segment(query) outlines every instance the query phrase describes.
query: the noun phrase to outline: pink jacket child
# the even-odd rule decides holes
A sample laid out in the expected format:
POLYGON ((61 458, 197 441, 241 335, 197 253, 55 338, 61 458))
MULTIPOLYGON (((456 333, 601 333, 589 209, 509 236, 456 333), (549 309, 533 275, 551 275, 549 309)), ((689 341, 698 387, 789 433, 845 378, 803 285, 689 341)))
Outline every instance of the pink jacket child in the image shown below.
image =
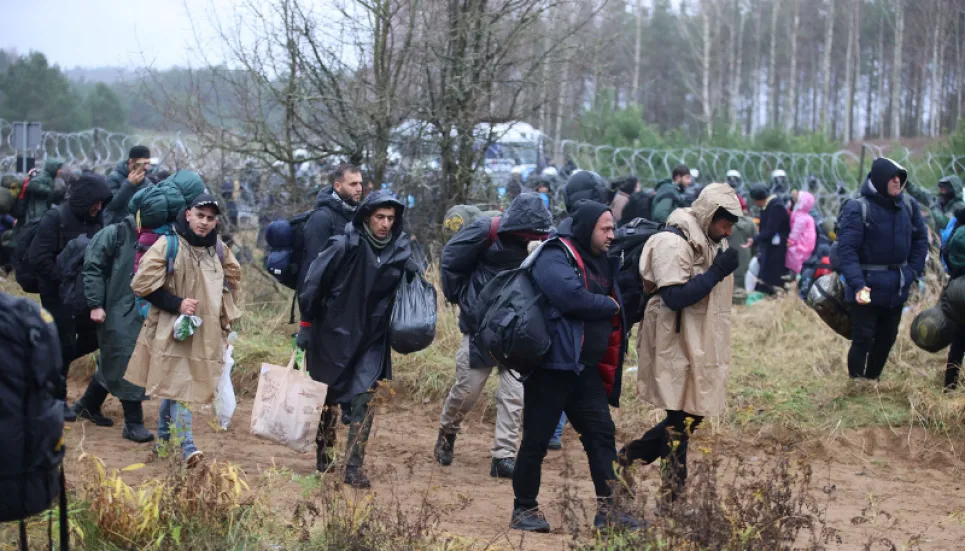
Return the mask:
POLYGON ((791 214, 791 231, 789 237, 785 263, 787 268, 798 275, 802 270, 803 264, 812 254, 816 246, 817 233, 815 221, 810 214, 815 202, 814 196, 810 192, 800 191, 797 201, 791 214))

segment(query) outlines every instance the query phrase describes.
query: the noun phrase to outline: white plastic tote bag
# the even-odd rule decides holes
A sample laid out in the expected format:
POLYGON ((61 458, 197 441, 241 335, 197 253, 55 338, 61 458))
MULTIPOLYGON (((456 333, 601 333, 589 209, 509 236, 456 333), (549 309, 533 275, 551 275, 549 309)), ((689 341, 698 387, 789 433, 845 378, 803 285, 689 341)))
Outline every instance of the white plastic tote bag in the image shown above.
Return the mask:
POLYGON ((296 356, 295 352, 286 367, 266 363, 262 364, 251 420, 251 434, 262 437, 300 452, 308 452, 315 448, 315 440, 321 412, 324 405, 327 392, 327 385, 312 380, 305 370, 294 369, 296 356))

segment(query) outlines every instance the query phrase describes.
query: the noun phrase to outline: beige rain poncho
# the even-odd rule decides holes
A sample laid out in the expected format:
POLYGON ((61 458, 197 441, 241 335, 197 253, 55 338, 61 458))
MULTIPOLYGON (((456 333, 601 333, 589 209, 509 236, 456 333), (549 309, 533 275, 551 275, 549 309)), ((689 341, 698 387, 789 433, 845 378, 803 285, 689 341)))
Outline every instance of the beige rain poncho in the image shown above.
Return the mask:
POLYGON ((691 208, 675 210, 666 224, 680 229, 688 240, 669 232, 661 232, 650 238, 641 253, 640 270, 646 292, 653 295, 647 306, 638 337, 639 364, 637 389, 639 397, 661 409, 682 411, 699 416, 719 415, 724 409, 728 374, 731 361, 731 305, 733 289, 733 276, 729 276, 713 288, 709 295, 697 303, 681 311, 680 332, 676 331, 677 313, 666 306, 657 291, 663 287, 683 284, 710 268, 716 255, 726 243, 716 244, 707 236, 714 213, 722 207, 738 218, 743 212, 734 190, 726 184, 713 184, 704 189, 691 208))
POLYGON ((149 395, 189 403, 204 404, 212 402, 217 384, 223 369, 228 327, 242 315, 237 303, 240 292, 241 268, 228 247, 224 247, 223 266, 214 248, 193 247, 178 235, 179 246, 173 272, 168 275, 166 265, 167 238, 159 239, 143 257, 131 285, 136 296, 144 297, 162 287, 178 297, 200 300, 195 316, 202 318, 202 324, 188 340, 179 342, 174 339, 173 328, 178 315, 162 311, 152 306, 139 334, 125 377, 130 382, 143 387, 149 395))

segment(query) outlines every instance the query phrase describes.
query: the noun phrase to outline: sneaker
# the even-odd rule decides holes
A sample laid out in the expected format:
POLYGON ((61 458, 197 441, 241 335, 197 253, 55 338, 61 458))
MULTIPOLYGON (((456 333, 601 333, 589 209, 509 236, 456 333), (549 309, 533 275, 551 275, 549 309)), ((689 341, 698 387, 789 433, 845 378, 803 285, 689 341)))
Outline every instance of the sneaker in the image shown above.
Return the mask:
POLYGON ((184 450, 184 460, 187 466, 187 468, 192 469, 198 466, 204 459, 204 454, 200 450, 195 449, 191 450, 184 450))
POLYGON ((83 406, 81 402, 78 402, 71 408, 77 418, 81 418, 86 419, 101 427, 112 427, 114 423, 113 420, 105 416, 98 410, 91 410, 83 406))
POLYGON ((510 528, 523 531, 539 533, 549 533, 551 530, 550 526, 541 512, 536 508, 531 509, 515 508, 512 514, 510 528))
POLYGON ((440 429, 434 451, 435 459, 440 465, 449 466, 453 462, 454 456, 454 445, 456 438, 456 434, 447 434, 442 430, 440 429))
POLYGON ((550 450, 557 451, 562 449, 562 444, 561 439, 558 439, 555 438, 551 439, 548 445, 548 449, 550 450))
POLYGON ((514 473, 515 465, 515 458, 508 458, 496 459, 492 459, 490 475, 491 477, 502 478, 512 478, 514 473))
POLYGON ((636 531, 640 529, 640 522, 638 521, 628 513, 612 508, 599 508, 594 519, 594 526, 597 530, 620 531, 636 531))
POLYGON ((63 409, 64 413, 64 422, 75 422, 77 418, 76 413, 69 407, 64 403, 63 409))
POLYGON ((366 475, 359 469, 348 469, 345 475, 344 482, 350 486, 357 489, 370 489, 371 485, 370 481, 366 475))

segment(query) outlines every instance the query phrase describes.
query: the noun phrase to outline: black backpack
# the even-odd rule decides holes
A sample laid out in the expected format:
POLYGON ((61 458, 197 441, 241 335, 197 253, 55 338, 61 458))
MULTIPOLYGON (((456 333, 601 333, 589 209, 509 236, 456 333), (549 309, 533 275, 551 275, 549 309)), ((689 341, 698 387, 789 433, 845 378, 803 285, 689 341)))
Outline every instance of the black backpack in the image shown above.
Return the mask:
POLYGON ((664 229, 664 225, 642 218, 637 218, 616 231, 608 255, 621 259, 620 269, 617 275, 616 280, 621 292, 626 310, 625 315, 629 327, 643 319, 646 298, 641 278, 639 274, 639 263, 642 251, 649 238, 664 229))
MULTIPOLYGON (((545 243, 535 251, 516 269, 501 272, 484 287, 477 300, 476 323, 477 331, 473 338, 473 344, 484 357, 493 360, 500 366, 526 376, 540 366, 552 343, 544 315, 546 300, 533 281, 531 275, 531 268, 545 243)), ((565 249, 577 265, 586 282, 586 274, 582 259, 575 249, 564 240, 560 239, 565 249)))
POLYGON ((87 301, 84 292, 83 271, 85 254, 90 241, 89 237, 85 234, 79 236, 68 242, 65 248, 57 257, 57 264, 62 278, 60 283, 59 294, 62 303, 70 314, 76 317, 83 316, 89 312, 87 301))
POLYGON ((63 469, 65 450, 63 439, 64 425, 63 402, 53 397, 61 379, 61 361, 60 344, 50 315, 32 301, 0 293, 0 370, 0 442, 4 443, 0 456, 0 522, 20 520, 21 547, 27 549, 25 519, 48 509, 54 500, 60 497, 60 529, 61 549, 66 551, 68 544, 68 524, 63 469))
POLYGON ((296 289, 298 283, 298 277, 304 254, 305 243, 304 236, 304 227, 316 210, 312 210, 297 215, 287 220, 277 220, 271 223, 266 230, 265 237, 269 249, 269 253, 266 259, 266 270, 273 275, 278 282, 290 289, 296 289))
MULTIPOLYGON (((26 223, 19 231, 17 235, 17 243, 13 257, 16 280, 25 293, 38 293, 40 289, 39 283, 41 278, 29 261, 29 253, 43 215, 26 223)), ((61 236, 66 228, 63 214, 57 206, 47 211, 55 211, 58 215, 61 236)))
POLYGON ((618 225, 622 227, 639 218, 643 218, 648 220, 652 218, 652 204, 656 194, 651 188, 632 193, 623 211, 622 218, 618 221, 618 225))

